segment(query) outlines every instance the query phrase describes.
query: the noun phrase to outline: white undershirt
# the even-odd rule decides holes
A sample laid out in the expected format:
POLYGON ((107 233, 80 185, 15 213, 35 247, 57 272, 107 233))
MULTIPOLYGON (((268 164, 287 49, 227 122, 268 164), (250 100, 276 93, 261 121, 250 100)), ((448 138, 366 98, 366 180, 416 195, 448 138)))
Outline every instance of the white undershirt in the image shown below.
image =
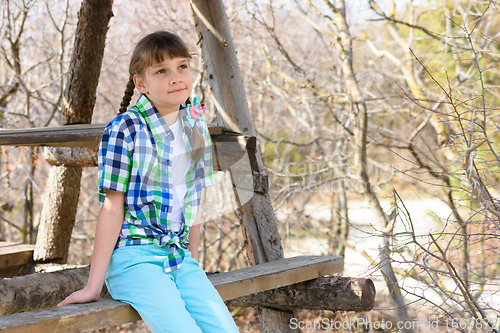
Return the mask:
POLYGON ((169 126, 173 133, 175 138, 172 143, 173 147, 173 152, 171 156, 172 166, 172 176, 173 192, 172 211, 170 217, 172 231, 177 232, 180 230, 183 219, 183 212, 182 208, 185 202, 185 197, 187 192, 187 188, 185 180, 187 172, 190 166, 191 161, 184 142, 182 138, 181 122, 178 118, 175 123, 169 126))

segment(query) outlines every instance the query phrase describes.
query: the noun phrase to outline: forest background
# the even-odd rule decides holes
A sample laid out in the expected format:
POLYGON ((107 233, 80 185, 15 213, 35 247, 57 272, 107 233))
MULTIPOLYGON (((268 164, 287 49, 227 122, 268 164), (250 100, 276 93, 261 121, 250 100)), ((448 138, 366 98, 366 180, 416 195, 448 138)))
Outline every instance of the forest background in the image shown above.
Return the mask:
MULTIPOLYGON (((500 270, 499 241, 500 224, 499 183, 499 78, 500 7, 496 1, 451 0, 391 1, 259 1, 227 0, 225 4, 262 155, 269 177, 269 185, 286 254, 345 254, 346 274, 377 279, 377 306, 366 314, 301 312, 302 317, 315 321, 330 317, 342 322, 361 317, 372 322, 359 331, 391 331, 387 323, 413 323, 401 332, 425 331, 499 332, 500 316, 498 297, 500 270), (418 202, 420 213, 408 208, 418 202)), ((23 1, 1 1, 0 95, 0 129, 58 126, 80 2, 71 0, 23 1)), ((143 1, 114 1, 92 123, 107 123, 116 115, 128 76, 128 62, 133 45, 146 33, 160 29, 172 30, 182 35, 199 55, 192 60, 195 95, 209 105, 206 119, 213 123, 215 113, 188 1, 147 0, 143 1)), ((35 243, 49 166, 43 159, 43 148, 0 147, 0 240, 35 243)), ((212 211, 206 210, 200 263, 207 271, 228 270, 248 265, 238 218, 225 175, 219 172, 217 189, 210 195, 212 211)), ((77 217, 67 263, 77 265, 89 265, 98 206, 96 168, 84 168, 77 217)), ((256 331, 251 310, 233 309, 242 331, 256 331)), ((332 327, 318 331, 338 331, 332 327)))

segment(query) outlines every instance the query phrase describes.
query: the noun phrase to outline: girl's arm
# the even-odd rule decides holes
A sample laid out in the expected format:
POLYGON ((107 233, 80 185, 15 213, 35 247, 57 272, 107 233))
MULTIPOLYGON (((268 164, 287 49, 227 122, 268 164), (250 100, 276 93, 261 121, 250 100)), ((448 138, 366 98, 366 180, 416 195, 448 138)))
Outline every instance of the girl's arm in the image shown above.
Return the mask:
POLYGON ((189 239, 190 245, 188 246, 188 250, 190 251, 193 258, 198 261, 198 253, 200 236, 201 224, 201 209, 199 209, 193 225, 190 230, 189 235, 189 239))
POLYGON ((124 213, 124 205, 125 193, 118 192, 107 189, 104 202, 99 212, 95 234, 94 247, 88 283, 84 289, 73 293, 64 300, 58 304, 58 306, 75 303, 85 303, 95 301, 99 299, 112 253, 120 232, 123 223, 124 213))

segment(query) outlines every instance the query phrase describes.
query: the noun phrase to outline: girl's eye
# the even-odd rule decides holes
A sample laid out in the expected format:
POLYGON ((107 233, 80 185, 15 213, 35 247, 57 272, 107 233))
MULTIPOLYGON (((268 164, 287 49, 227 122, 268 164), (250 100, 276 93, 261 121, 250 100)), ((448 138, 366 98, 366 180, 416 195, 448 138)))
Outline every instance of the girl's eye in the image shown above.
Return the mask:
POLYGON ((188 65, 184 64, 180 66, 179 69, 184 69, 188 68, 188 65))
POLYGON ((165 70, 163 69, 161 69, 157 71, 157 74, 161 74, 165 73, 165 70))

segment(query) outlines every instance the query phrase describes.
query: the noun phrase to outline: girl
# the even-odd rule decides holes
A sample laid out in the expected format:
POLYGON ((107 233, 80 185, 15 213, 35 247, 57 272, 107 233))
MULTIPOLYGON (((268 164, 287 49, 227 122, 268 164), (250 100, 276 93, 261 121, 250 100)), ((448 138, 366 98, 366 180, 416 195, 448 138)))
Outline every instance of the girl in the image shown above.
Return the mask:
POLYGON ((212 155, 211 140, 203 115, 205 106, 194 99, 192 104, 189 98, 192 88, 189 61, 191 54, 185 42, 178 36, 166 31, 159 31, 144 37, 135 47, 129 67, 130 78, 122 101, 119 115, 106 126, 99 149, 99 196, 101 208, 98 217, 89 280, 85 288, 72 294, 58 305, 98 301, 104 281, 113 298, 130 304, 136 309, 152 332, 238 332, 236 325, 219 295, 197 263, 201 216, 199 209, 203 187, 213 186, 212 155), (135 87, 141 93, 136 105, 127 110, 135 87))

